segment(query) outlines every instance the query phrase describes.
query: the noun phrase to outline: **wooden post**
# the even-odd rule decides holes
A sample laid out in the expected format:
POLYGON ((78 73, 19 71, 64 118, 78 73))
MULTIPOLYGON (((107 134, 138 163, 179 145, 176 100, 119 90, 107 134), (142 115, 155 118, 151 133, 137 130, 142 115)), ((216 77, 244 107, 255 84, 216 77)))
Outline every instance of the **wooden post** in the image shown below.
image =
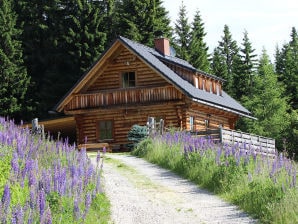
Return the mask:
POLYGON ((164 125, 164 120, 162 119, 160 119, 160 125, 159 126, 160 130, 159 130, 161 135, 163 135, 164 125))
POLYGON ((220 143, 223 143, 222 128, 222 125, 219 125, 219 133, 220 143))
POLYGON ((148 117, 147 125, 148 129, 148 135, 151 135, 155 133, 155 121, 154 117, 148 117))

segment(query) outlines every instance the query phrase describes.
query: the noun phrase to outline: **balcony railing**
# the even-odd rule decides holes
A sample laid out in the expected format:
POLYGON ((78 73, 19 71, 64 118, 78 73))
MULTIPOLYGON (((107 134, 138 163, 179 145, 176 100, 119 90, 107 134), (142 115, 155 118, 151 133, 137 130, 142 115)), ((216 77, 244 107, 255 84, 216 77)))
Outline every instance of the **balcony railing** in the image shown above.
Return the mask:
POLYGON ((119 89, 115 90, 103 91, 95 93, 82 94, 78 94, 74 95, 71 101, 67 105, 65 109, 69 111, 71 110, 100 107, 123 105, 132 104, 136 104, 160 102, 177 100, 181 100, 184 95, 172 86, 166 86, 168 87, 137 88, 119 89))

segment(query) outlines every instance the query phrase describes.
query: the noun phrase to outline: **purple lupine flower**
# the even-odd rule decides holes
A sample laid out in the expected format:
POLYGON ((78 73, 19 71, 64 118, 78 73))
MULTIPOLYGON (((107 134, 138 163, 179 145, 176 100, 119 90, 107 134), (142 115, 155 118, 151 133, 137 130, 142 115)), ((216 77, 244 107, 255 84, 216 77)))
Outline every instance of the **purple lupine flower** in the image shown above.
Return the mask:
POLYGON ((3 205, 4 205, 5 210, 8 209, 8 208, 10 205, 11 198, 10 189, 8 184, 6 184, 4 188, 4 190, 3 195, 1 200, 3 205))
POLYGON ((221 147, 218 147, 217 153, 216 156, 216 161, 217 165, 220 165, 220 159, 222 151, 221 147))
POLYGON ((40 216, 40 220, 42 220, 45 210, 46 201, 45 198, 45 193, 43 189, 42 188, 39 192, 38 200, 39 212, 40 216))
POLYGON ((14 152, 13 155, 13 157, 11 161, 11 166, 13 171, 17 178, 19 171, 19 164, 18 160, 19 160, 17 152, 14 152))
POLYGON ((36 198, 34 186, 30 188, 29 203, 29 205, 32 210, 35 208, 36 202, 36 198))
POLYGON ((85 195, 85 205, 84 218, 85 218, 88 212, 92 202, 92 200, 90 192, 86 192, 88 193, 85 195))
POLYGON ((52 217, 50 208, 49 208, 46 210, 45 219, 43 223, 48 224, 52 224, 52 217))
POLYGON ((18 153, 20 158, 24 158, 24 154, 23 145, 20 144, 21 141, 18 141, 17 148, 17 153, 18 153))
POLYGON ((17 224, 25 223, 24 222, 24 214, 22 206, 18 205, 13 207, 11 222, 12 220, 12 223, 17 224))
POLYGON ((36 184, 37 182, 37 180, 35 174, 33 170, 32 169, 29 173, 29 177, 28 180, 29 178, 28 182, 29 186, 32 186, 36 184))
POLYGON ((78 203, 78 201, 75 197, 74 204, 74 210, 73 211, 75 219, 78 220, 80 217, 80 211, 78 203))
POLYGON ((67 178, 66 173, 66 168, 62 168, 59 174, 58 185, 58 190, 59 194, 63 196, 64 194, 65 196, 66 188, 66 182, 67 178))
POLYGON ((94 172, 93 166, 94 165, 90 164, 87 169, 86 175, 86 179, 89 180, 91 179, 94 172))
POLYGON ((97 175, 96 182, 96 190, 95 188, 97 194, 98 193, 101 191, 101 180, 100 175, 97 175))
POLYGON ((43 169, 45 170, 42 170, 42 179, 43 187, 45 191, 46 195, 47 194, 51 191, 51 183, 50 178, 48 174, 47 170, 43 169))

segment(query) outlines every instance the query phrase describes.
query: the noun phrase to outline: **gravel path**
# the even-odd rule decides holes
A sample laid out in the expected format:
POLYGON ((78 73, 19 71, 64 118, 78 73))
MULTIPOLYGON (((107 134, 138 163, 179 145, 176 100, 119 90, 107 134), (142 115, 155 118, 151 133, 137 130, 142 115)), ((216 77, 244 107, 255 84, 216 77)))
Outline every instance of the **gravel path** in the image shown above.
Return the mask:
POLYGON ((171 172, 138 158, 128 155, 110 154, 106 154, 106 158, 103 168, 104 188, 107 195, 111 202, 112 218, 112 223, 119 224, 170 224, 177 223, 181 224, 202 223, 256 223, 256 220, 254 220, 235 206, 225 202, 218 197, 206 191, 199 188, 194 184, 179 177, 171 172))

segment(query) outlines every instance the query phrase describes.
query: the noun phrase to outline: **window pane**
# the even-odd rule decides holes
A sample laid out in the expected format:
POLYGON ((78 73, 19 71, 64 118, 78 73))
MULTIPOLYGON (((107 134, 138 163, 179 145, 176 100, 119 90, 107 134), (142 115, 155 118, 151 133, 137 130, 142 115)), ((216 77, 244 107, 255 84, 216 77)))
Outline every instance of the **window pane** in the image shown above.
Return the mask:
POLYGON ((130 87, 135 87, 135 73, 133 72, 126 72, 122 74, 122 82, 123 88, 130 87))
POLYGON ((112 139, 113 137, 113 122, 108 120, 106 121, 100 121, 99 124, 99 139, 101 140, 108 139, 112 139))

